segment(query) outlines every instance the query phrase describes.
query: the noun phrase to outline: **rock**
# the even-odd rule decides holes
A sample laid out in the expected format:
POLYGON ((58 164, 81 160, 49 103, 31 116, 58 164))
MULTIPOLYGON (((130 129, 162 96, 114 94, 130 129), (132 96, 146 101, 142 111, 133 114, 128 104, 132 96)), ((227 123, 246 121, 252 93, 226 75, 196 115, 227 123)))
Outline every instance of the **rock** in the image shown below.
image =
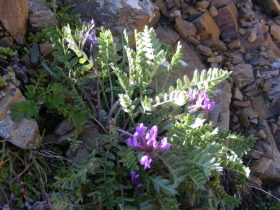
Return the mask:
POLYGON ((212 17, 208 11, 207 11, 199 17, 192 21, 192 22, 195 26, 197 30, 197 34, 200 35, 201 39, 202 40, 206 40, 212 38, 215 40, 219 40, 220 32, 220 30, 216 24, 212 17))
POLYGON ((193 23, 186 21, 180 18, 176 18, 175 28, 184 40, 185 39, 189 37, 187 36, 193 36, 196 32, 196 28, 193 23))
POLYGON ((253 160, 252 163, 251 170, 255 172, 264 173, 269 167, 273 161, 272 159, 264 158, 266 157, 262 157, 258 160, 253 160))
POLYGON ((179 10, 181 5, 181 1, 179 0, 175 0, 173 1, 174 3, 175 8, 179 10))
POLYGON ((23 149, 34 148, 38 145, 40 138, 40 134, 37 123, 34 119, 28 119, 24 118, 18 123, 14 122, 11 118, 9 114, 2 120, 0 120, 0 136, 16 146, 21 148, 23 149))
POLYGON ((270 150, 267 150, 265 153, 265 157, 270 158, 274 161, 270 164, 276 169, 274 170, 279 171, 280 169, 280 153, 277 147, 274 137, 271 132, 267 122, 268 121, 264 120, 261 122, 261 126, 264 131, 267 135, 267 139, 266 141, 270 142, 270 150))
POLYGON ((24 37, 27 31, 28 5, 28 0, 14 1, 7 0, 3 0, 1 1, 0 2, 0 22, 1 22, 3 26, 16 41, 19 44, 23 45, 24 43, 24 37))
POLYGON ((40 53, 39 50, 39 48, 37 43, 34 43, 31 48, 30 52, 30 56, 31 60, 30 58, 31 63, 36 65, 37 63, 38 65, 40 53))
POLYGON ((46 26, 52 27, 50 26, 55 26, 57 23, 56 17, 49 7, 46 5, 46 1, 44 0, 28 0, 28 9, 29 11, 28 20, 30 27, 30 29, 34 32, 38 32, 45 28, 46 28, 46 26))
POLYGON ((255 42, 257 38, 257 29, 254 28, 249 31, 248 40, 250 42, 255 42))
POLYGON ((67 133, 67 132, 71 131, 74 127, 72 123, 67 119, 66 119, 62 121, 56 128, 54 132, 55 134, 60 136, 67 133))
POLYGON ((243 108, 243 112, 251 119, 258 118, 259 117, 259 113, 255 111, 252 107, 246 107, 248 108, 243 108))
POLYGON ((241 47, 241 43, 239 39, 236 39, 232 41, 228 44, 229 49, 230 48, 231 49, 235 49, 241 47))
POLYGON ((195 38, 191 36, 189 36, 186 40, 191 43, 195 45, 198 45, 200 42, 195 38))
POLYGON ((238 99, 240 101, 244 100, 243 99, 243 95, 240 91, 239 88, 235 87, 233 93, 233 97, 231 98, 238 99))
POLYGON ((196 47, 196 50, 202 54, 208 57, 209 57, 213 54, 211 49, 209 47, 201 45, 202 44, 198 44, 196 47))
POLYGON ((225 129, 229 129, 230 114, 229 107, 231 99, 231 88, 230 83, 226 80, 224 80, 224 81, 218 84, 215 92, 214 93, 214 99, 216 103, 215 107, 214 108, 210 113, 209 111, 209 120, 214 123, 213 124, 214 127, 218 127, 220 131, 221 130, 225 129))
POLYGON ((250 122, 246 114, 242 111, 241 111, 238 116, 238 119, 242 126, 243 127, 244 127, 247 131, 250 126, 250 122))
POLYGON ((248 53, 245 55, 245 60, 248 61, 252 60, 252 55, 248 53))
MULTIPOLYGON (((183 57, 182 60, 184 63, 184 64, 181 70, 179 70, 175 71, 181 75, 179 78, 181 78, 185 75, 187 75, 190 79, 190 81, 193 77, 193 74, 195 70, 196 69, 200 71, 201 71, 204 69, 206 69, 206 67, 204 63, 199 56, 193 49, 190 45, 181 38, 180 40, 179 40, 182 46, 183 53, 183 57)), ((176 77, 175 79, 177 79, 176 77)))
POLYGON ((234 4, 228 4, 228 5, 219 9, 218 10, 218 16, 214 17, 214 19, 221 32, 221 36, 223 39, 228 38, 237 38, 238 36, 238 13, 237 9, 234 4))
POLYGON ((159 26, 156 30, 157 35, 160 41, 161 42, 166 44, 170 46, 172 46, 179 40, 180 36, 178 33, 169 27, 164 28, 161 26, 159 26))
POLYGON ((242 102, 244 101, 233 101, 232 105, 235 107, 240 108, 246 108, 251 106, 251 105, 250 101, 242 102))
POLYGON ((262 128, 261 131, 260 129, 257 133, 257 136, 261 138, 259 139, 265 140, 267 136, 262 128))
POLYGON ((249 64, 239 64, 235 66, 234 66, 232 70, 232 76, 235 83, 237 87, 243 88, 244 87, 254 82, 254 78, 253 69, 251 65, 249 64))
POLYGON ((278 41, 280 41, 280 26, 276 25, 274 25, 270 27, 270 33, 272 37, 278 41))
POLYGON ((268 106, 268 102, 266 102, 263 95, 260 95, 256 97, 251 101, 253 109, 258 111, 259 115, 259 119, 262 120, 272 117, 272 116, 279 115, 280 113, 279 105, 276 104, 272 106, 268 106))
POLYGON ((210 6, 209 10, 209 14, 210 13, 212 17, 214 17, 218 16, 218 11, 216 7, 214 6, 210 6))
POLYGON ((263 57, 260 57, 258 60, 259 66, 263 67, 264 66, 270 66, 270 64, 269 60, 263 57))
POLYGON ((233 63, 234 65, 239 63, 243 63, 244 62, 243 57, 243 55, 239 53, 233 53, 232 61, 232 65, 233 63))
POLYGON ((45 136, 44 137, 43 142, 41 143, 45 144, 50 143, 56 145, 58 145, 58 140, 59 136, 55 134, 49 134, 45 136))
POLYGON ((228 4, 227 0, 209 0, 210 4, 211 5, 215 6, 217 8, 223 7, 227 5, 228 4))
POLYGON ((135 45, 134 33, 136 29, 139 32, 144 30, 145 26, 153 27, 160 17, 160 10, 164 15, 170 17, 162 1, 156 1, 160 7, 155 6, 151 0, 139 1, 124 0, 104 1, 91 0, 87 1, 75 0, 64 0, 64 4, 67 5, 75 4, 78 5, 69 12, 73 12, 77 13, 81 15, 81 21, 90 22, 88 21, 94 20, 97 27, 103 26, 107 29, 111 30, 113 35, 121 40, 122 38, 121 32, 124 27, 128 34, 131 46, 134 47, 135 45))
POLYGON ((71 130, 68 132, 62 135, 58 138, 58 144, 62 146, 65 146, 68 142, 69 144, 69 140, 75 136, 75 132, 76 132, 74 128, 73 130, 71 130))
POLYGON ((181 18, 181 14, 180 10, 176 10, 172 11, 169 15, 169 19, 171 23, 172 22, 177 18, 181 18))
POLYGON ((3 120, 7 115, 8 110, 17 102, 19 102, 25 100, 25 98, 22 94, 19 89, 14 86, 13 84, 9 83, 9 84, 5 86, 2 90, 5 94, 5 96, 0 99, 0 120, 3 120))
POLYGON ((249 63, 252 65, 257 66, 259 63, 260 62, 256 59, 254 59, 249 63))
POLYGON ((199 1, 196 3, 196 7, 200 8, 204 10, 208 8, 209 4, 209 1, 201 0, 203 1, 199 1))
POLYGON ((191 6, 189 6, 185 9, 188 11, 189 15, 189 21, 193 21, 194 20, 202 15, 202 13, 198 11, 193 7, 191 6))
POLYGON ((246 36, 247 34, 247 30, 243 28, 239 28, 239 30, 238 30, 240 35, 242 36, 246 36))
POLYGON ((280 116, 278 116, 276 123, 279 127, 280 125, 280 116))
POLYGON ((263 154, 263 153, 254 149, 251 149, 247 152, 246 157, 246 158, 251 159, 256 159, 256 160, 260 159, 263 154))
POLYGON ((82 143, 83 147, 89 152, 91 152, 91 150, 94 146, 95 143, 96 145, 97 138, 100 135, 98 130, 95 127, 91 126, 90 127, 86 127, 83 131, 79 136, 78 139, 83 142, 82 143))
POLYGON ((276 124, 272 123, 272 131, 273 135, 275 135, 278 129, 278 126, 276 124))
POLYGON ((40 51, 43 56, 45 59, 49 59, 52 58, 52 54, 55 50, 52 44, 50 43, 42 43, 40 44, 39 45, 40 51))
POLYGON ((273 84, 271 79, 266 79, 263 86, 263 91, 266 92, 272 88, 273 84))
POLYGON ((20 57, 20 62, 25 66, 28 68, 31 68, 31 63, 30 58, 28 54, 25 54, 20 57))
POLYGON ((13 48, 14 40, 12 36, 5 36, 2 38, 0 38, 0 46, 3 47, 13 48))
POLYGON ((221 56, 215 56, 207 58, 207 62, 210 63, 219 63, 223 61, 223 57, 221 56))

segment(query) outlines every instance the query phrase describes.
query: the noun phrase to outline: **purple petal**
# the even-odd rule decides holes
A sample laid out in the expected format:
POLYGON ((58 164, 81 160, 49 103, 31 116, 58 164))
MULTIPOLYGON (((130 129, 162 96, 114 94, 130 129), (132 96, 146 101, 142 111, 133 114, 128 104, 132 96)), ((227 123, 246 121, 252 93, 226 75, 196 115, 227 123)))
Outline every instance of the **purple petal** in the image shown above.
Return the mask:
POLYGON ((161 141, 160 148, 159 146, 158 150, 162 150, 161 151, 170 149, 170 143, 167 142, 167 137, 164 137, 161 141))
POLYGON ((141 165, 144 165, 144 170, 148 168, 151 168, 150 164, 152 160, 149 156, 145 155, 141 158, 141 162, 140 160, 141 165))
POLYGON ((148 140, 153 139, 151 140, 156 140, 158 132, 158 127, 157 126, 153 126, 148 134, 146 136, 147 141, 148 140))
POLYGON ((132 181, 136 181, 138 179, 140 175, 135 172, 130 172, 131 178, 132 181))
POLYGON ((137 134, 134 134, 133 138, 128 138, 127 142, 127 146, 132 147, 137 147, 137 134))
POLYGON ((137 188, 141 188, 142 186, 141 182, 140 184, 139 182, 137 185, 137 188))
POLYGON ((195 105, 190 106, 188 108, 188 112, 192 113, 198 110, 198 107, 195 105))
POLYGON ((137 132, 139 137, 142 138, 144 137, 145 131, 147 130, 147 126, 146 128, 142 122, 140 125, 136 127, 136 132, 137 132))
POLYGON ((213 110, 215 106, 215 102, 211 102, 210 104, 209 102, 207 109, 208 111, 212 111, 213 110))

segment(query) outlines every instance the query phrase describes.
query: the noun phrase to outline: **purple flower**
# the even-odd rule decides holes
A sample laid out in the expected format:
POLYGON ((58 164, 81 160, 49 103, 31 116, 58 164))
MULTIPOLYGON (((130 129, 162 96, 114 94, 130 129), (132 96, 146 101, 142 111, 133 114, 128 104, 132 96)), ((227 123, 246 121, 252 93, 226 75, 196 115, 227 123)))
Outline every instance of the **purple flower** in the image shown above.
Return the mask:
POLYGON ((98 40, 95 34, 91 32, 88 32, 86 39, 86 42, 85 42, 89 47, 90 45, 90 51, 92 52, 93 49, 97 49, 98 47, 98 40))
POLYGON ((215 102, 210 102, 209 97, 205 90, 200 91, 196 99, 196 91, 195 89, 193 93, 188 93, 190 99, 189 101, 194 105, 192 105, 188 107, 188 111, 191 113, 197 111, 197 110, 201 110, 212 111, 215 105, 215 102))
POLYGON ((131 178, 132 181, 136 181, 138 179, 140 175, 135 172, 130 172, 131 178))
POLYGON ((151 168, 150 164, 152 161, 152 160, 148 155, 144 155, 141 159, 140 163, 142 164, 140 165, 144 165, 144 170, 148 168, 150 169, 151 168))
POLYGON ((151 168, 150 164, 152 160, 150 156, 150 154, 154 152, 167 150, 170 149, 170 144, 167 140, 167 137, 164 137, 161 141, 159 146, 159 144, 157 140, 158 131, 158 127, 157 126, 153 126, 149 132, 145 135, 147 128, 141 123, 140 125, 136 127, 136 131, 133 136, 133 137, 128 139, 127 141, 127 145, 131 147, 133 147, 141 151, 145 152, 145 154, 141 159, 140 164, 144 165, 144 169, 151 168))
POLYGON ((130 172, 131 178, 131 179, 133 183, 138 189, 142 187, 143 185, 140 183, 138 183, 138 179, 140 175, 135 172, 130 172))

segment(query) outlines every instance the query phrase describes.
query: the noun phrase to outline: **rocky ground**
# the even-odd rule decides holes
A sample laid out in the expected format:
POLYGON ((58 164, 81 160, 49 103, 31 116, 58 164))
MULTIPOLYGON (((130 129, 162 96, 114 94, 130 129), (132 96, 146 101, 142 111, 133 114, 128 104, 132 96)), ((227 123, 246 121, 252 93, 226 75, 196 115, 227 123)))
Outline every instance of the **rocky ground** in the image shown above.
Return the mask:
MULTIPOLYGON (((204 0, 200 1, 190 0, 156 0, 152 2, 147 0, 134 2, 128 1, 123 2, 117 1, 104 3, 92 0, 85 1, 69 0, 62 0, 57 3, 64 6, 74 3, 78 3, 72 12, 80 12, 82 20, 89 21, 92 17, 98 26, 104 25, 112 31, 115 37, 115 41, 120 44, 120 30, 123 25, 131 35, 134 29, 142 30, 145 25, 154 26, 159 38, 164 43, 176 47, 179 40, 183 47, 184 53, 182 62, 183 68, 179 73, 191 77, 195 69, 201 70, 211 68, 220 68, 232 71, 232 76, 218 86, 215 94, 216 108, 209 114, 208 119, 221 129, 229 129, 244 135, 253 135, 257 141, 255 147, 248 152, 245 161, 250 162, 252 171, 259 176, 256 183, 256 187, 268 186, 274 196, 280 197, 280 186, 278 181, 280 177, 280 134, 279 130, 280 122, 280 112, 279 105, 280 93, 279 76, 280 62, 280 16, 271 17, 267 15, 264 7, 250 0, 204 0)), ((28 6, 19 7, 7 4, 14 10, 18 9, 18 14, 22 14, 20 18, 14 19, 0 10, 0 46, 14 48, 14 44, 24 44, 23 37, 27 28, 27 23, 24 17, 28 16, 29 29, 35 32, 44 28, 45 24, 52 25, 56 24, 56 20, 50 9, 45 5, 44 0, 40 1, 28 0, 28 6)), ((23 149, 37 144, 40 135, 36 124, 33 120, 17 125, 11 120, 7 111, 16 101, 25 100, 17 88, 11 85, 1 90, 0 109, 0 137, 6 139, 10 133, 19 133, 10 142, 23 149)), ((50 43, 33 43, 30 55, 23 55, 19 61, 14 61, 18 68, 26 67, 26 75, 32 75, 35 67, 38 63, 38 56, 41 55, 47 59, 51 56, 53 50, 50 43)), ((55 129, 54 133, 46 136, 43 143, 50 143, 62 145, 65 140, 74 133, 73 128, 65 119, 55 129)), ((88 128, 79 138, 85 144, 89 143, 89 136, 98 136, 98 130, 88 128)), ((73 158, 77 154, 68 149, 65 155, 69 158, 73 158)), ((1 64, 4 68, 10 64, 1 59, 1 64)))

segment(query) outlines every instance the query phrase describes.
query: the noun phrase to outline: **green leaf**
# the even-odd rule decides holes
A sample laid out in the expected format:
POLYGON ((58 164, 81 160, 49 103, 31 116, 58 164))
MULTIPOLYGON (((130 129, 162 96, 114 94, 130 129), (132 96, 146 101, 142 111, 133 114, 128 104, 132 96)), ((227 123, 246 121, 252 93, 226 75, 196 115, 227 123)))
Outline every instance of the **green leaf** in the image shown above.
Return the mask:
POLYGON ((72 68, 76 66, 79 60, 79 59, 80 58, 77 57, 73 58, 70 62, 70 67, 72 68))
POLYGON ((11 115, 12 119, 18 122, 24 117, 28 119, 38 114, 39 112, 40 106, 35 103, 34 101, 27 100, 25 101, 19 102, 14 105, 11 109, 11 115))
POLYGON ((79 63, 82 64, 84 64, 87 60, 88 59, 83 57, 79 59, 79 63))

